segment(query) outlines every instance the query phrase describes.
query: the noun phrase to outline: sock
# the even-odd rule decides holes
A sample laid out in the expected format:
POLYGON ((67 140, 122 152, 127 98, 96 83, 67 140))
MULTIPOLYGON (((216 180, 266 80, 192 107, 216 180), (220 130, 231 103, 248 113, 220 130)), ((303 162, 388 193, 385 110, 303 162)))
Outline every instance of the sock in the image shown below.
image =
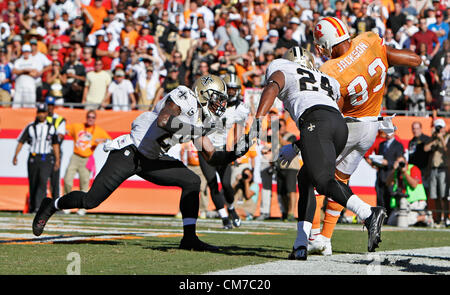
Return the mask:
POLYGON ((228 210, 234 210, 234 206, 233 205, 229 205, 231 206, 228 206, 228 210))
POLYGON ((316 208, 313 221, 312 224, 312 231, 316 232, 317 229, 319 233, 320 231, 320 224, 321 210, 323 206, 323 202, 325 197, 322 195, 317 195, 316 198, 316 208))
POLYGON ((79 208, 77 209, 83 208, 83 198, 85 198, 87 194, 85 192, 79 191, 73 191, 61 197, 59 197, 55 203, 55 207, 59 210, 66 209, 72 209, 79 208))
POLYGON ((59 197, 54 201, 53 206, 54 206, 56 210, 60 210, 58 206, 58 202, 61 197, 59 197))
POLYGON ((353 211, 357 216, 363 220, 367 219, 371 214, 371 206, 361 200, 358 196, 354 195, 352 195, 348 200, 346 206, 349 210, 353 211))
POLYGON ((270 213, 271 200, 272 196, 272 191, 268 189, 264 189, 264 187, 261 191, 261 196, 260 213, 269 215, 270 213))
POLYGON ((325 215, 323 227, 321 233, 325 238, 331 239, 336 224, 344 207, 330 199, 328 199, 325 215))
POLYGON ((183 227, 184 237, 192 238, 196 237, 196 223, 197 219, 195 218, 183 218, 183 227))
POLYGON ((311 241, 317 238, 317 237, 320 233, 320 228, 315 228, 317 229, 312 228, 310 233, 310 237, 309 240, 311 240, 311 241))
POLYGON ((308 242, 308 238, 310 234, 312 223, 307 221, 299 221, 297 225, 297 237, 294 243, 294 248, 296 249, 301 246, 305 246, 306 247, 308 242))
POLYGON ((228 217, 228 213, 225 208, 221 208, 223 209, 219 209, 218 212, 220 217, 222 218, 226 218, 228 217))

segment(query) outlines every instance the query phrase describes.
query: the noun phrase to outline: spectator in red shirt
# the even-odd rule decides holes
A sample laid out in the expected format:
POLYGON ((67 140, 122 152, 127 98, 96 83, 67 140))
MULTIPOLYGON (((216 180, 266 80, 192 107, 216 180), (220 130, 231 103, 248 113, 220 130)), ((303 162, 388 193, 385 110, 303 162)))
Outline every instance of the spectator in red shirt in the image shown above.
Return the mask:
POLYGON ((96 55, 101 58, 101 59, 103 63, 103 70, 107 71, 111 70, 111 64, 113 59, 118 57, 119 55, 119 51, 120 47, 118 46, 115 48, 110 48, 109 43, 109 41, 105 41, 106 32, 104 30, 100 30, 95 33, 98 39, 98 43, 96 51, 96 55))
POLYGON ((47 35, 46 39, 49 41, 47 45, 56 45, 60 48, 64 47, 64 42, 65 43, 66 47, 70 40, 69 36, 65 35, 61 35, 60 29, 59 25, 55 25, 52 27, 52 31, 53 31, 51 34, 47 35))
POLYGON ((60 62, 61 66, 62 65, 64 61, 63 57, 60 53, 59 47, 56 45, 51 45, 48 53, 47 58, 52 61, 56 60, 60 62))
POLYGON ((138 48, 147 48, 149 44, 154 43, 154 38, 151 34, 150 36, 150 29, 148 25, 146 24, 144 24, 141 29, 139 33, 139 36, 136 43, 138 48))
POLYGON ((3 11, 2 14, 3 22, 9 23, 10 18, 14 17, 16 23, 19 23, 19 14, 17 11, 17 4, 14 2, 16 1, 8 1, 8 3, 7 10, 1 10, 3 11))
POLYGON ((83 48, 83 54, 81 59, 80 60, 81 63, 85 68, 86 75, 89 72, 94 70, 95 63, 95 59, 92 56, 93 49, 90 47, 87 46, 83 48))
POLYGON ((432 31, 428 29, 427 21, 426 18, 421 18, 419 28, 421 29, 411 37, 411 42, 410 49, 414 51, 419 55, 419 48, 421 43, 425 43, 427 46, 427 52, 431 60, 439 50, 440 44, 437 35, 432 31))

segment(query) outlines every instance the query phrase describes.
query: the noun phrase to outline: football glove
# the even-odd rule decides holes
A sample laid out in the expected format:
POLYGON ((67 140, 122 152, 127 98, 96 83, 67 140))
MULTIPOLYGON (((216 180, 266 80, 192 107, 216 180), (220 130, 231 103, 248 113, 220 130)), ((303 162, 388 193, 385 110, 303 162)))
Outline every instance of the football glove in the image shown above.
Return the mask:
POLYGON ((281 165, 284 166, 289 166, 289 165, 294 158, 298 155, 299 151, 299 150, 296 144, 294 142, 293 144, 289 144, 284 146, 280 148, 279 155, 279 160, 281 165))

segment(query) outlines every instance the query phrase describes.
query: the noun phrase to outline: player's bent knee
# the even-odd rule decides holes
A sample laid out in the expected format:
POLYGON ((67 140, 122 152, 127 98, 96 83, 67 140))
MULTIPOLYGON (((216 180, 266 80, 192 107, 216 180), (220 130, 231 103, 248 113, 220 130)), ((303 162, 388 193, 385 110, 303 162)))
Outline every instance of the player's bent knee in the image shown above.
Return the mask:
POLYGON ((316 190, 319 194, 328 196, 330 188, 333 186, 336 181, 334 178, 330 177, 325 177, 325 176, 318 179, 316 185, 316 190))
POLYGON ((186 175, 186 177, 182 183, 180 183, 181 188, 184 190, 196 190, 200 191, 201 181, 200 177, 197 175, 193 173, 189 175, 186 175))

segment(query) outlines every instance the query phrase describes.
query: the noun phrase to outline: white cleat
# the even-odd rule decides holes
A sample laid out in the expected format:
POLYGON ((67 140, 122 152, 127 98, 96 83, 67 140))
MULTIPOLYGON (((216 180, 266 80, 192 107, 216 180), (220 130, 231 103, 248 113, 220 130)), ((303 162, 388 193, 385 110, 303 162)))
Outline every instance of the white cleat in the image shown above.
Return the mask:
POLYGON ((322 252, 320 253, 325 256, 329 256, 332 255, 332 248, 331 241, 329 240, 327 241, 325 241, 324 244, 325 246, 322 252))
POLYGON ((316 237, 315 238, 311 238, 308 240, 308 244, 307 251, 308 249, 308 254, 321 254, 321 253, 325 248, 325 243, 323 240, 321 235, 316 235, 316 237))

